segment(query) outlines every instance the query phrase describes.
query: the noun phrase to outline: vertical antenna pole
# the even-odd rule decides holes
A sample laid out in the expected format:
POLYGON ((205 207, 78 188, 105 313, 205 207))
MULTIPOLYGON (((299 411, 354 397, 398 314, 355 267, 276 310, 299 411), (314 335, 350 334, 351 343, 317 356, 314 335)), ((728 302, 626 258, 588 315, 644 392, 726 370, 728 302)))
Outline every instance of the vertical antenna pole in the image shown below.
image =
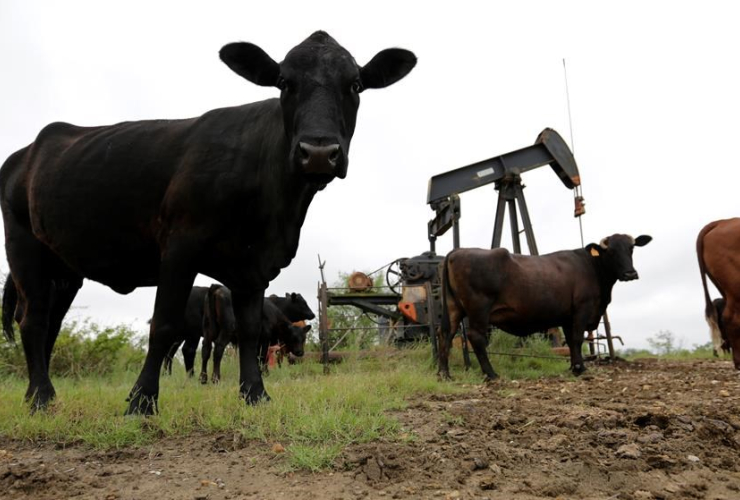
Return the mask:
MULTIPOLYGON (((562 60, 563 64, 567 106, 569 122, 569 128, 571 144, 571 150, 575 157, 575 148, 573 132, 571 108, 569 93, 569 87, 568 82, 566 61, 564 57, 562 60)), ((585 247, 585 243, 584 239, 583 230, 582 218, 578 216, 580 236, 582 248, 585 247)), ((582 196, 581 186, 577 186, 574 190, 574 197, 578 196, 582 196)))

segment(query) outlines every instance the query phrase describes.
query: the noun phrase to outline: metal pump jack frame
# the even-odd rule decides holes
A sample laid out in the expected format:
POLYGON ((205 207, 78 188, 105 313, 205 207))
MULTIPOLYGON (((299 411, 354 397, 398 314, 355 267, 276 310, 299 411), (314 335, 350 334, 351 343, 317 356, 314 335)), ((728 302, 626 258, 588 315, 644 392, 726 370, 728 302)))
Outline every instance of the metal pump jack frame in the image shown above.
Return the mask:
MULTIPOLYGON (((549 164, 566 188, 573 189, 580 186, 580 176, 576 162, 570 149, 562 138, 554 129, 546 128, 539 135, 534 145, 434 176, 429 181, 427 202, 435 212, 435 217, 428 222, 428 236, 431 252, 435 251, 437 238, 449 230, 453 229, 453 248, 460 248, 459 223, 461 215, 460 193, 493 183, 498 193, 498 199, 491 248, 501 247, 505 213, 508 204, 512 237, 513 253, 521 254, 520 232, 518 211, 520 215, 530 255, 539 255, 533 228, 524 196, 521 174, 549 164)), ((604 319, 605 334, 610 358, 615 359, 610 323, 605 312, 604 319)), ((579 218, 584 212, 581 198, 577 198, 575 216, 579 218)))
POLYGON ((496 215, 491 248, 497 248, 501 246, 505 211, 508 203, 512 237, 513 253, 521 254, 520 232, 518 227, 517 204, 518 203, 527 243, 530 255, 539 255, 532 226, 523 192, 524 186, 519 175, 515 174, 495 182, 495 189, 499 192, 496 215))

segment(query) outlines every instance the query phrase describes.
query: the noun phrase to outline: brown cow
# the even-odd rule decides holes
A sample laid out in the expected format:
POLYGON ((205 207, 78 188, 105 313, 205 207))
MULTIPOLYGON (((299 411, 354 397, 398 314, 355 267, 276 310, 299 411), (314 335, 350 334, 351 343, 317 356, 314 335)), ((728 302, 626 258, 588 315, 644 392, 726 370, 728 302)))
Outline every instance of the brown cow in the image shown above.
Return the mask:
POLYGON ((737 285, 740 281, 740 224, 740 217, 711 222, 700 231, 697 240, 697 253, 705 299, 705 316, 710 328, 715 351, 729 347, 732 352, 735 368, 740 370, 740 292, 737 285), (707 286, 707 275, 721 295, 722 299, 711 300, 707 286))
POLYGON ((466 316, 469 320, 468 337, 487 380, 497 379, 486 352, 488 325, 493 325, 511 334, 525 336, 554 327, 562 327, 571 354, 571 369, 577 376, 585 371, 581 352, 584 330, 595 330, 611 299, 611 292, 616 281, 629 281, 639 278, 632 264, 633 247, 646 245, 652 238, 646 235, 635 238, 622 234, 616 234, 603 239, 600 244, 590 244, 584 249, 557 252, 540 256, 515 255, 503 248, 490 250, 476 249, 457 249, 449 253, 444 261, 443 276, 443 319, 439 334, 439 376, 449 378, 448 360, 451 340, 457 326, 466 316))

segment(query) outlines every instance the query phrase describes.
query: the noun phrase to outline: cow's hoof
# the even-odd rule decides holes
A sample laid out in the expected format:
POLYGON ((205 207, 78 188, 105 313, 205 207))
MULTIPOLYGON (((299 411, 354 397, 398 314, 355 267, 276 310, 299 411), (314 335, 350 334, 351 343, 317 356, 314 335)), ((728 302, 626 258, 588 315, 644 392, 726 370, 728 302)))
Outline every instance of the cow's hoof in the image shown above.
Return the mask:
POLYGON ((571 369, 572 373, 576 376, 580 376, 581 375, 587 371, 585 364, 581 363, 579 364, 573 365, 571 369))
POLYGON ((47 387, 41 387, 33 389, 29 388, 25 396, 25 400, 30 403, 30 413, 34 414, 39 411, 44 412, 55 398, 55 392, 52 386, 47 387))
POLYGON ((212 377, 212 381, 211 379, 212 384, 217 385, 220 383, 220 378, 218 377, 212 377))
POLYGON ((449 372, 438 372, 437 375, 439 381, 445 381, 445 382, 453 380, 449 372))
POLYGON ((483 384, 492 384, 498 382, 499 378, 500 377, 496 374, 492 375, 494 376, 486 375, 485 377, 483 382, 485 383, 483 384))
POLYGON ((241 397, 245 402, 246 404, 251 406, 255 405, 259 403, 264 403, 269 402, 271 398, 269 396, 264 390, 260 393, 241 393, 241 397))
POLYGON ((208 383, 208 379, 207 374, 203 373, 201 373, 200 376, 200 383, 205 385, 206 384, 208 383))
POLYGON ((157 396, 145 396, 140 393, 138 395, 128 397, 129 405, 124 414, 126 416, 133 415, 150 416, 158 413, 157 396))

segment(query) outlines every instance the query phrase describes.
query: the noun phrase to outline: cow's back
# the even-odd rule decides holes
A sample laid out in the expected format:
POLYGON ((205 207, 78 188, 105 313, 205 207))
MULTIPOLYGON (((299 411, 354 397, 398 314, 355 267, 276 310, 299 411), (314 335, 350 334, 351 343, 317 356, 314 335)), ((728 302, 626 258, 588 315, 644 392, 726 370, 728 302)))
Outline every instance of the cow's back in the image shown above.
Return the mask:
POLYGON ((4 212, 13 213, 15 220, 56 253, 72 270, 124 293, 136 287, 156 284, 162 245, 173 231, 185 231, 197 225, 219 231, 230 223, 226 213, 240 190, 258 189, 267 180, 258 170, 276 168, 260 163, 266 135, 272 138, 283 132, 276 120, 277 99, 238 107, 213 110, 198 118, 182 120, 146 120, 99 127, 79 127, 64 123, 54 123, 44 128, 32 144, 9 157, 0 171, 0 190, 4 212))
POLYGON ((737 284, 740 280, 740 218, 732 218, 709 223, 700 233, 696 248, 700 253, 699 257, 703 262, 708 276, 713 283, 729 301, 740 306, 740 294, 737 290, 737 284))
POLYGON ((596 311, 600 293, 596 273, 582 250, 556 252, 541 256, 533 256, 513 254, 501 247, 493 250, 475 249, 460 249, 450 253, 448 267, 449 281, 453 293, 460 302, 468 316, 472 314, 487 315, 491 323, 510 333, 525 335, 563 324, 573 313, 574 309, 587 306, 596 311))

